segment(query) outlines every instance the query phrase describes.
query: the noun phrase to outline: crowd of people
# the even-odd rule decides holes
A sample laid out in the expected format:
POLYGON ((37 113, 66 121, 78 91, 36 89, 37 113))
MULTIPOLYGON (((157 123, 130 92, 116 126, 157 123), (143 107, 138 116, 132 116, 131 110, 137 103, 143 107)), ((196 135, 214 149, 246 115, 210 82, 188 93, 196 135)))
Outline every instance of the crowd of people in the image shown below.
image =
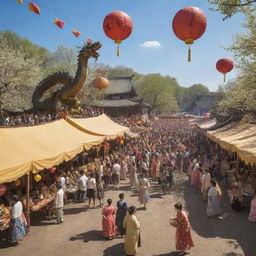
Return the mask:
MULTIPOLYGON (((153 181, 162 188, 163 195, 171 192, 175 181, 175 173, 186 173, 189 178, 189 183, 194 189, 196 193, 200 193, 203 201, 207 201, 206 215, 210 217, 221 217, 220 201, 222 197, 221 187, 232 185, 234 181, 229 179, 225 166, 227 162, 227 157, 216 144, 208 141, 204 134, 194 127, 188 121, 180 120, 161 120, 152 123, 150 129, 143 133, 137 138, 126 140, 124 146, 118 148, 101 158, 97 169, 90 171, 83 169, 83 159, 77 159, 82 162, 78 167, 71 166, 68 170, 62 170, 57 179, 57 191, 54 202, 56 210, 58 224, 64 222, 63 209, 65 201, 65 187, 71 183, 77 184, 78 190, 73 199, 77 202, 84 202, 87 198, 88 202, 87 207, 96 208, 96 198, 99 202, 99 207, 103 207, 107 189, 119 190, 121 180, 129 184, 131 190, 138 189, 138 201, 146 209, 150 198, 151 185, 153 181)), ((136 206, 129 206, 125 200, 125 194, 121 193, 115 207, 111 198, 107 198, 107 203, 102 209, 102 236, 109 240, 113 239, 116 235, 125 236, 125 249, 126 255, 137 255, 137 249, 140 244, 140 224, 135 214, 136 206)), ((185 251, 190 250, 194 245, 191 235, 188 217, 181 204, 177 203, 174 207, 177 212, 176 217, 170 219, 170 225, 176 228, 176 248, 182 256, 185 251)), ((12 241, 17 243, 24 233, 21 227, 22 223, 16 219, 21 217, 20 204, 18 214, 12 214, 14 221, 12 227, 12 241)), ((252 208, 249 220, 256 221, 255 204, 252 208)), ((234 169, 234 160, 229 158, 229 168, 234 169)), ((18 203, 17 198, 13 198, 14 202, 18 203)), ((230 195, 234 197, 234 190, 230 195)), ((235 182, 240 181, 236 178, 235 182)))
MULTIPOLYGON (((9 113, 5 111, 1 111, 0 114, 0 126, 4 127, 25 126, 29 126, 41 124, 49 122, 63 118, 68 115, 68 112, 64 109, 65 110, 54 113, 47 113, 49 114, 40 113, 34 114, 36 113, 23 113, 14 115, 9 113)), ((86 106, 88 107, 83 107, 83 115, 81 116, 77 115, 77 117, 94 117, 99 115, 103 113, 99 108, 95 107, 90 107, 86 106)))

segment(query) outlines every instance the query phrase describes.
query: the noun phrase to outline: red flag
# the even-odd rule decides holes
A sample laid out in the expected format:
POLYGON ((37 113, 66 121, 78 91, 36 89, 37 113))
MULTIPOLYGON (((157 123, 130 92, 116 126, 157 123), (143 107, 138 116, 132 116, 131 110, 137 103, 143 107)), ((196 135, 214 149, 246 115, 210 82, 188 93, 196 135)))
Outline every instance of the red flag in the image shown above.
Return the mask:
POLYGON ((55 20, 54 24, 60 28, 61 30, 63 28, 64 24, 64 22, 57 18, 55 18, 55 20))
POLYGON ((78 38, 80 36, 80 32, 76 30, 72 30, 72 32, 74 35, 74 36, 78 38))
POLYGON ((39 15, 40 14, 40 10, 39 6, 38 6, 31 2, 29 2, 29 7, 28 8, 30 11, 35 13, 39 15))

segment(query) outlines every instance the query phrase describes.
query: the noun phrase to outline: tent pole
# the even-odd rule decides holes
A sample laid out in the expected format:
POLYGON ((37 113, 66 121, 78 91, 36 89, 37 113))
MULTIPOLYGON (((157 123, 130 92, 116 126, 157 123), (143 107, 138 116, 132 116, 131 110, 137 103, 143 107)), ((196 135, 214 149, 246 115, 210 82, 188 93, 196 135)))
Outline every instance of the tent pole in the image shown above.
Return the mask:
POLYGON ((27 224, 27 228, 30 229, 30 172, 28 172, 27 176, 26 191, 26 214, 27 224))

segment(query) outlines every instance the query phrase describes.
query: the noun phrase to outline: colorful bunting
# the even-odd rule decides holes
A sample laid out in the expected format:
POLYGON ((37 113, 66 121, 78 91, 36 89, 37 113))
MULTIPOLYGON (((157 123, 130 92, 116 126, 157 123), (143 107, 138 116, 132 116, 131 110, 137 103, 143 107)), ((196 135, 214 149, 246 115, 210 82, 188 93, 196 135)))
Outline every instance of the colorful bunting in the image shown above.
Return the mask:
POLYGON ((55 20, 54 24, 60 28, 61 30, 63 28, 64 24, 64 22, 57 18, 55 18, 55 20))
POLYGON ((36 13, 36 14, 40 15, 40 8, 38 6, 31 2, 29 2, 29 6, 28 9, 32 12, 36 13))
POLYGON ((92 44, 93 41, 91 39, 87 39, 86 45, 91 44, 92 44))
POLYGON ((19 4, 23 4, 23 0, 16 0, 19 4))
POLYGON ((74 36, 78 38, 79 37, 81 33, 80 32, 76 30, 72 30, 72 32, 74 35, 74 36))

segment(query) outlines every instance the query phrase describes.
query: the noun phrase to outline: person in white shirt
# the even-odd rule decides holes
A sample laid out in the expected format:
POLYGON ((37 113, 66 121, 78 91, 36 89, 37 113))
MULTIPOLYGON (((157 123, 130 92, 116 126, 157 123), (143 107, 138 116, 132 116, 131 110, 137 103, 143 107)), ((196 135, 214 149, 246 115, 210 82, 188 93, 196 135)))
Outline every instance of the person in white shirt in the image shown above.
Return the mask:
POLYGON ((11 241, 13 245, 18 245, 19 241, 24 237, 26 233, 24 223, 22 219, 23 212, 23 208, 22 204, 19 200, 18 196, 14 195, 12 199, 13 206, 11 210, 11 218, 10 227, 11 237, 11 241))
POLYGON ((112 179, 113 187, 117 186, 115 187, 118 188, 118 186, 120 178, 120 173, 121 167, 119 163, 118 164, 118 160, 117 159, 112 167, 112 179))
POLYGON ((93 200, 93 208, 95 208, 95 204, 96 188, 96 181, 93 174, 91 173, 90 172, 89 179, 87 181, 87 196, 89 200, 88 207, 89 208, 90 208, 91 200, 92 198, 93 200))
POLYGON ((66 188, 66 174, 64 171, 61 175, 60 180, 61 186, 62 184, 62 188, 65 192, 66 188))
POLYGON ((80 176, 78 180, 78 201, 80 202, 84 202, 87 189, 87 182, 88 178, 86 176, 83 169, 82 171, 81 169, 80 174, 80 176))
POLYGON ((54 201, 54 208, 56 209, 57 215, 57 219, 56 224, 62 223, 64 220, 63 212, 64 202, 64 189, 63 191, 61 183, 57 183, 57 188, 58 190, 55 196, 54 201))

